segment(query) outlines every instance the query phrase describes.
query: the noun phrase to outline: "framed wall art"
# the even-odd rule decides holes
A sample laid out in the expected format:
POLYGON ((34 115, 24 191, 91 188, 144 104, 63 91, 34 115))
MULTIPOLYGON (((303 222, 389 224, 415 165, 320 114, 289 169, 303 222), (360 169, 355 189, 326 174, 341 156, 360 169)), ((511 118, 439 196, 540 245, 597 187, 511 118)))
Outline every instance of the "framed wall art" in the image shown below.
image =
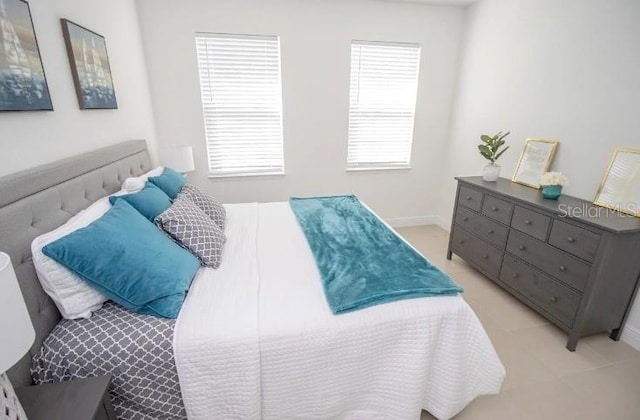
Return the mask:
POLYGON ((28 3, 22 0, 0 0, 0 111, 24 111, 53 110, 52 104, 28 3))
POLYGON ((117 105, 108 56, 104 37, 66 19, 61 19, 62 28, 80 109, 117 109, 117 105))
POLYGON ((640 217, 640 149, 632 149, 618 148, 614 152, 597 192, 594 200, 594 204, 612 209, 628 214, 640 217))
POLYGON ((513 176, 512 181, 518 183, 534 188, 540 188, 540 180, 543 174, 547 172, 551 165, 558 145, 558 141, 545 139, 534 138, 530 138, 526 140, 513 176))

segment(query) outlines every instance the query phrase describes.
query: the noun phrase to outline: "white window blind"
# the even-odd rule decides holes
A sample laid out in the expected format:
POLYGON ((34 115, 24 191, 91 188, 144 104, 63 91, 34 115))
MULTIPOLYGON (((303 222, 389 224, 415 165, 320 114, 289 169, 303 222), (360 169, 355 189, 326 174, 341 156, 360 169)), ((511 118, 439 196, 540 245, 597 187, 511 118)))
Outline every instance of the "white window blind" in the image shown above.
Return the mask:
POLYGON ((279 174, 284 172, 282 122, 282 102, 279 37, 275 36, 257 36, 197 33, 196 41, 209 167, 211 176, 223 176, 279 174))
POLYGON ((351 70, 349 123, 347 169, 376 169, 409 167, 413 134, 420 58, 420 46, 416 44, 408 44, 353 41, 351 48, 351 70))

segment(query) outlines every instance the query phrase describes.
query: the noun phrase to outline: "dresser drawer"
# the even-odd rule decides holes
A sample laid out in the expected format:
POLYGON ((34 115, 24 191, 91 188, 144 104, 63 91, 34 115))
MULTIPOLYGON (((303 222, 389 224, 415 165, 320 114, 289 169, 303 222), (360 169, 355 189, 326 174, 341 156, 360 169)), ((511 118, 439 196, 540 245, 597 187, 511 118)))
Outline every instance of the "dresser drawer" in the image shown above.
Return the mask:
POLYGON ((511 222, 511 226, 516 229, 528 234, 543 241, 546 240, 546 236, 551 219, 547 216, 529 210, 518 206, 516 206, 514 211, 513 218, 511 222))
POLYGON ((600 235, 562 221, 555 220, 551 232, 549 239, 549 243, 555 246, 581 258, 588 261, 593 262, 595 257, 600 239, 600 235))
POLYGON ((589 265, 545 243, 539 241, 519 232, 512 230, 509 235, 507 246, 507 251, 526 261, 574 288, 580 291, 584 291, 590 274, 591 269, 589 265))
POLYGON ((483 202, 482 213, 489 217, 506 225, 510 224, 513 211, 514 205, 508 202, 489 195, 486 195, 483 202))
POLYGON ((497 278, 502 262, 503 252, 483 241, 473 236, 459 227, 459 226, 454 227, 452 247, 457 254, 474 263, 480 267, 490 275, 497 278))
POLYGON ((508 228, 485 217, 469 209, 459 205, 456 211, 455 223, 466 230, 495 245, 502 249, 505 247, 508 235, 508 228))
POLYGON ((574 318, 580 302, 581 296, 572 290, 551 278, 509 255, 505 255, 504 261, 500 276, 500 280, 543 309, 570 328, 573 324, 574 318))
POLYGON ((482 192, 462 186, 460 188, 458 201, 459 203, 476 211, 480 212, 482 204, 483 194, 482 192))

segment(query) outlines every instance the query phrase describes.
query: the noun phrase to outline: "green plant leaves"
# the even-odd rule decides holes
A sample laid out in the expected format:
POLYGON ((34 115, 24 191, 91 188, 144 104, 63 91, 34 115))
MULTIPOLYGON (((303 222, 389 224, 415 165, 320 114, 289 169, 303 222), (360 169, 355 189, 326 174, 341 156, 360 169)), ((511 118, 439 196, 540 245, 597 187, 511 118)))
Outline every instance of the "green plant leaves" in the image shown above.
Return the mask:
POLYGON ((483 135, 480 136, 481 141, 484 143, 477 146, 481 155, 492 163, 495 163, 500 156, 509 149, 509 146, 503 147, 506 143, 505 139, 510 133, 510 131, 504 132, 500 131, 493 136, 483 135))
POLYGON ((485 153, 490 155, 491 154, 491 150, 488 146, 484 145, 478 145, 478 149, 480 150, 480 153, 485 153))
POLYGON ((494 157, 494 161, 499 159, 502 154, 507 151, 510 147, 511 146, 508 146, 501 151, 494 157))

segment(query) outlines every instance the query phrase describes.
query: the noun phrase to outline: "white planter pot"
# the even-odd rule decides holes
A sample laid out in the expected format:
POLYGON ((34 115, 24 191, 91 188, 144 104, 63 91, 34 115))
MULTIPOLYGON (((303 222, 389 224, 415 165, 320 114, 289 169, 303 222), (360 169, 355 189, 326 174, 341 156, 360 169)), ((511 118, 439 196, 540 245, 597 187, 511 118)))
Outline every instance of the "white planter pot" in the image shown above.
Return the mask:
POLYGON ((500 165, 494 164, 489 164, 484 167, 483 174, 483 179, 484 181, 495 182, 498 180, 500 173, 500 169, 501 169, 500 165))

